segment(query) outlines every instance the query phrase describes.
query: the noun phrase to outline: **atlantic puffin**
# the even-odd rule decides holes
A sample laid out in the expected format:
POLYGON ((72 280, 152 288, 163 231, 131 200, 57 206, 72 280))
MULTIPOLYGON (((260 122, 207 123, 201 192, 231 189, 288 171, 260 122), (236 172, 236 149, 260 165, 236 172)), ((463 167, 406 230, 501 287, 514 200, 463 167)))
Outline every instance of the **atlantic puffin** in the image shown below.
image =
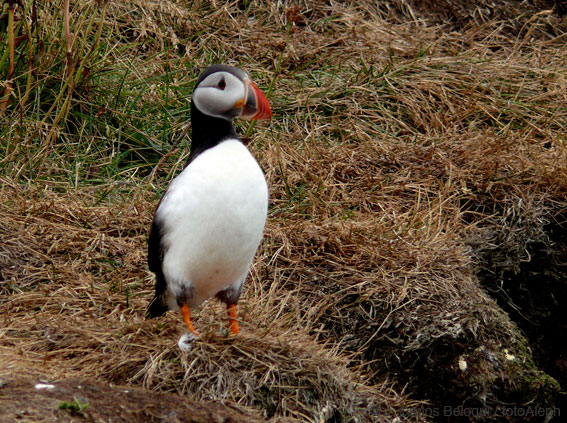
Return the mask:
POLYGON ((237 136, 232 120, 236 117, 247 119, 271 119, 271 110, 267 98, 242 70, 228 65, 213 65, 205 69, 198 78, 191 99, 192 139, 188 161, 183 171, 173 179, 157 206, 150 230, 148 244, 148 267, 155 275, 155 295, 147 308, 147 317, 152 318, 162 315, 168 310, 179 310, 190 333, 199 336, 191 321, 190 310, 214 296, 227 305, 230 332, 234 335, 238 334, 237 305, 246 278, 263 235, 268 205, 268 189, 264 174, 255 158, 237 136))

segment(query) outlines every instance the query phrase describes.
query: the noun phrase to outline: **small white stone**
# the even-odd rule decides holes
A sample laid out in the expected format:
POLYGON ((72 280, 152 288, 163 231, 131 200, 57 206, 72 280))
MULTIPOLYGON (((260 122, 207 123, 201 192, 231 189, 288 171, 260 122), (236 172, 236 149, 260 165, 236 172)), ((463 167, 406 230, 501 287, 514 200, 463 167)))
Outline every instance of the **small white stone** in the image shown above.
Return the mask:
POLYGON ((179 348, 184 352, 188 352, 193 348, 193 344, 194 342, 197 338, 197 336, 192 333, 188 332, 182 335, 179 340, 178 343, 179 348))
POLYGON ((35 385, 35 389, 54 389, 55 387, 54 385, 48 384, 39 383, 35 385))
POLYGON ((504 351, 506 359, 511 361, 515 359, 516 358, 513 354, 509 353, 508 349, 504 349, 503 351, 504 351))
POLYGON ((462 371, 466 371, 467 367, 468 367, 467 364, 466 360, 461 356, 460 358, 459 356, 458 365, 460 370, 462 371))

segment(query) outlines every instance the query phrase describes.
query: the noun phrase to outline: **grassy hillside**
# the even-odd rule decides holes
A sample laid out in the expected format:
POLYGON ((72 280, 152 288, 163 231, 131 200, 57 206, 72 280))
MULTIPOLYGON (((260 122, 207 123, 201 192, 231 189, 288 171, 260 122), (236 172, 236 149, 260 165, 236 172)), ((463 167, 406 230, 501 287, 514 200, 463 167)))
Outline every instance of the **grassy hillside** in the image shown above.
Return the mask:
POLYGON ((137 421, 162 421, 201 404, 211 419, 329 422, 422 421, 543 421, 556 416, 565 399, 567 361, 560 341, 567 333, 567 323, 561 306, 567 299, 567 131, 565 21, 549 3, 499 2, 370 2, 144 1, 140 0, 71 2, 44 1, 3 2, 0 18, 2 92, 0 102, 0 400, 0 417, 10 419, 25 410, 26 421, 110 421, 118 393, 108 389, 134 390, 137 421), (151 322, 143 318, 154 280, 146 265, 146 242, 153 211, 167 184, 183 167, 190 147, 189 98, 199 71, 211 63, 228 63, 243 68, 270 98, 274 119, 254 125, 238 122, 236 127, 265 171, 271 191, 267 230, 241 299, 241 336, 224 337, 224 308, 212 301, 195 312, 195 324, 203 335, 190 353, 181 352, 176 344, 185 328, 175 312, 151 322), (57 394, 23 395, 24 387, 40 380, 61 384, 57 394), (88 402, 88 408, 59 408, 66 396, 77 405, 76 395, 88 402))

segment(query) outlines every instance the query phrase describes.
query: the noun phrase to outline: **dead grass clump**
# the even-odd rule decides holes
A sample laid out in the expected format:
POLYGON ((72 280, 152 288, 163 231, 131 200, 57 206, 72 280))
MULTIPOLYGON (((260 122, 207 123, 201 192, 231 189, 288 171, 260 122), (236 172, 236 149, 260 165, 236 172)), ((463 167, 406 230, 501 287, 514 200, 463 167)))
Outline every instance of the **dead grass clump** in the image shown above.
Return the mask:
MULTIPOLYGON (((302 314, 314 334, 322 340, 331 340, 354 354, 354 361, 377 382, 386 379, 394 370, 400 379, 413 383, 434 377, 443 386, 452 385, 458 394, 452 400, 480 404, 484 401, 506 401, 498 390, 506 390, 507 400, 531 389, 530 378, 540 381, 542 374, 506 373, 505 349, 516 352, 519 341, 516 328, 479 287, 476 278, 471 277, 468 251, 461 238, 465 232, 461 209, 464 195, 447 175, 435 174, 435 166, 427 172, 430 162, 412 155, 418 148, 398 154, 384 155, 386 148, 403 148, 400 144, 359 143, 354 153, 350 144, 326 148, 313 142, 299 147, 279 145, 274 156, 267 156, 271 187, 276 187, 274 210, 285 215, 286 229, 268 230, 266 244, 277 248, 275 259, 270 262, 270 271, 281 276, 289 289, 296 289, 302 314), (459 376, 458 361, 463 354, 469 357, 471 368, 480 369, 477 375, 459 376), (288 194, 278 199, 277 192, 288 194), (304 186, 315 187, 304 191, 304 186)), ((443 392, 428 384, 428 396, 437 402, 450 401, 443 392)), ((530 352, 522 350, 523 358, 529 360, 530 352)))
POLYGON ((213 338, 197 343, 193 353, 189 355, 180 354, 177 348, 151 354, 144 366, 130 380, 141 381, 145 387, 163 390, 179 390, 203 398, 215 398, 234 403, 244 404, 262 410, 265 417, 291 416, 301 421, 326 421, 337 419, 343 421, 370 421, 389 415, 394 417, 402 402, 397 402, 385 386, 381 391, 369 388, 356 382, 348 371, 336 362, 332 355, 321 350, 319 345, 300 338, 293 339, 286 335, 275 338, 270 337, 260 338, 256 335, 225 341, 213 338), (203 385, 210 388, 202 392, 203 385))

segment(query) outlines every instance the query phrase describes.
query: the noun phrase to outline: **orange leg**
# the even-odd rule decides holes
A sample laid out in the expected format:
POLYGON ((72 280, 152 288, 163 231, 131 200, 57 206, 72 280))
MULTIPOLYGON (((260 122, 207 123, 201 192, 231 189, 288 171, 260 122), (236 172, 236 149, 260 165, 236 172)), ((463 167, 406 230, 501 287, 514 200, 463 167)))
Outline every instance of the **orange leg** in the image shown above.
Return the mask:
POLYGON ((227 308, 229 319, 229 323, 230 331, 232 335, 237 335, 240 333, 239 328, 238 322, 236 317, 237 311, 236 304, 229 304, 228 303, 227 308))
POLYGON ((188 306, 184 303, 181 307, 180 311, 183 317, 183 319, 189 331, 193 333, 194 335, 199 336, 201 335, 194 329, 194 328, 190 318, 190 310, 188 306))

